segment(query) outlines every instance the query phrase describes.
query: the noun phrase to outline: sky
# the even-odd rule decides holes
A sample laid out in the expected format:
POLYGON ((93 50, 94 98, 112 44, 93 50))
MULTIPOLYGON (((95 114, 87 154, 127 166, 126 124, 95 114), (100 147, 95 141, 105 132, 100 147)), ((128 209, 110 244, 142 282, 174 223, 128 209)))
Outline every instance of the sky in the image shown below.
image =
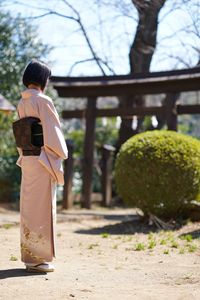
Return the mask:
MULTIPOLYGON (((113 74, 127 74, 129 71, 128 53, 136 31, 137 21, 137 12, 130 0, 121 0, 117 2, 121 3, 116 7, 117 0, 108 1, 111 5, 103 5, 104 0, 100 1, 96 0, 70 0, 69 2, 80 13, 81 20, 91 42, 92 46, 96 53, 100 58, 108 63, 109 68, 103 66, 107 75, 113 74)), ((193 66, 198 62, 198 52, 200 48, 200 36, 197 28, 190 24, 195 21, 200 26, 199 17, 200 13, 199 9, 200 5, 200 0, 191 0, 193 1, 179 0, 175 1, 167 0, 159 15, 158 44, 151 65, 151 71, 155 71, 168 70, 193 66), (191 9, 191 2, 193 5, 191 9)), ((91 75, 102 75, 101 71, 91 59, 91 54, 81 31, 78 23, 71 19, 60 16, 52 15, 30 19, 32 23, 38 25, 38 37, 45 43, 55 47, 47 59, 51 62, 52 71, 53 75, 69 75, 74 76, 91 75), (82 63, 75 64, 77 61, 82 63)), ((22 17, 31 18, 46 14, 48 9, 56 11, 59 15, 66 15, 70 17, 76 17, 76 13, 71 8, 67 6, 64 0, 31 0, 27 1, 5 0, 3 7, 4 11, 10 11, 13 17, 20 13, 22 17)))

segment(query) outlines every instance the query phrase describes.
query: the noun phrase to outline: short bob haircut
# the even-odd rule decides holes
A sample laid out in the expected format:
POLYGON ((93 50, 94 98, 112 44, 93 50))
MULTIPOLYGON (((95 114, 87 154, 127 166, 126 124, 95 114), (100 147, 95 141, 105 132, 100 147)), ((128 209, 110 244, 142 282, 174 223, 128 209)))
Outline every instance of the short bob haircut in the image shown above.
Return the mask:
POLYGON ((40 86, 43 91, 47 83, 48 78, 51 76, 51 71, 49 67, 44 63, 35 59, 33 59, 26 67, 23 76, 23 84, 27 87, 31 84, 39 85, 40 86))

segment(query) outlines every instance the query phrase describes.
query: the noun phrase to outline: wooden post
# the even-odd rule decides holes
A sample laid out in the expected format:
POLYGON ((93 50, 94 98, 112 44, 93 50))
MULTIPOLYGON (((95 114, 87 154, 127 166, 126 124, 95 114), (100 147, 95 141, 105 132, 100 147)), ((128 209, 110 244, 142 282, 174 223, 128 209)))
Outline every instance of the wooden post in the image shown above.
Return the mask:
POLYGON ((104 145, 102 148, 102 158, 101 162, 102 178, 101 183, 102 181, 102 206, 108 206, 111 204, 112 194, 112 155, 115 150, 115 149, 113 146, 109 145, 104 145))
POLYGON ((68 159, 64 161, 64 182, 63 197, 63 201, 62 205, 64 209, 68 209, 72 208, 73 204, 72 186, 73 172, 73 148, 74 148, 73 144, 71 140, 66 140, 66 142, 68 150, 68 159))
POLYGON ((179 96, 179 93, 174 93, 172 94, 168 94, 166 98, 166 119, 168 130, 172 130, 177 131, 177 109, 176 102, 179 96))
POLYGON ((86 112, 86 128, 84 144, 84 148, 83 169, 83 181, 82 194, 81 205, 83 208, 87 208, 89 209, 91 208, 91 204, 92 182, 93 165, 94 147, 95 125, 95 121, 96 115, 95 117, 96 107, 96 101, 97 99, 93 97, 89 98, 88 99, 88 100, 86 112))

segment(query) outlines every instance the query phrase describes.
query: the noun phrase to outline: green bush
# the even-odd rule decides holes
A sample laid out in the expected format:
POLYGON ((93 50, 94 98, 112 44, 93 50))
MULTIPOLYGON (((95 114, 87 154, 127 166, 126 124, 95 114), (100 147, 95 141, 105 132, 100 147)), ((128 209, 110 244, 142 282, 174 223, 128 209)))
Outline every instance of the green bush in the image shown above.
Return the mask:
POLYGON ((20 181, 20 168, 16 164, 17 159, 18 157, 18 153, 16 147, 12 130, 12 122, 16 119, 16 115, 12 113, 7 115, 0 111, 0 170, 0 202, 4 202, 15 201, 19 199, 20 181))
MULTIPOLYGON (((102 148, 104 144, 114 145, 116 143, 117 137, 116 118, 107 119, 107 124, 103 125, 102 118, 97 118, 96 123, 95 136, 95 140, 94 159, 96 162, 93 171, 93 185, 92 192, 101 192, 101 175, 99 171, 100 167, 98 163, 101 159, 102 155, 102 148)), ((82 170, 83 166, 82 165, 84 142, 84 137, 85 133, 84 129, 74 129, 66 133, 66 138, 73 141, 74 147, 73 156, 76 161, 74 165, 73 189, 74 192, 80 193, 82 188, 82 170)))
POLYGON ((117 156, 115 166, 115 179, 117 192, 128 206, 141 208, 144 214, 151 213, 166 219, 173 218, 181 215, 190 205, 193 200, 198 200, 200 188, 200 142, 193 138, 185 135, 170 131, 151 131, 139 134, 131 138, 123 144, 117 156))
POLYGON ((20 182, 21 175, 20 173, 20 169, 16 164, 16 160, 17 162, 18 155, 14 155, 16 156, 7 156, 1 157, 0 155, 0 202, 4 202, 17 201, 19 200, 20 182))

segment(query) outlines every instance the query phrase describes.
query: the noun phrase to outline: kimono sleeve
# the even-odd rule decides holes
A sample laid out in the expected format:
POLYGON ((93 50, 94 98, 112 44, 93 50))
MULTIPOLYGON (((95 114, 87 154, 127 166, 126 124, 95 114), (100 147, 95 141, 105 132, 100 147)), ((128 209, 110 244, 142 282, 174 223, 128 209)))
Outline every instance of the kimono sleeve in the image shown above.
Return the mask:
POLYGON ((58 114, 51 99, 45 99, 41 98, 40 100, 39 107, 39 115, 42 125, 43 129, 44 143, 44 147, 46 150, 51 152, 51 153, 59 158, 66 159, 68 158, 68 152, 66 144, 61 128, 61 126, 58 114))

